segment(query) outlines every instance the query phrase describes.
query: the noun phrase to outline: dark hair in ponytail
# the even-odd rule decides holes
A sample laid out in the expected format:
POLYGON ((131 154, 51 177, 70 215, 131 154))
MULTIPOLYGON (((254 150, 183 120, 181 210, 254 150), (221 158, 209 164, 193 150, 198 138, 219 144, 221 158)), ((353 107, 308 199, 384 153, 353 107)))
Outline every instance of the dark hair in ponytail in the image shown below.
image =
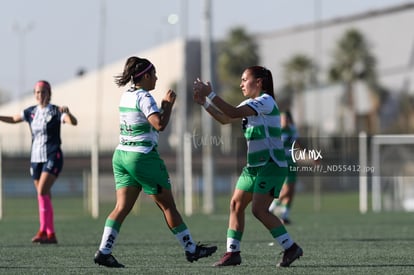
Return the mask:
POLYGON ((130 82, 132 81, 133 84, 140 82, 145 73, 148 73, 155 69, 155 68, 152 63, 148 60, 143 58, 135 57, 137 56, 133 56, 128 58, 125 64, 122 74, 115 76, 115 82, 119 87, 124 86, 130 82))
POLYGON ((273 98, 275 98, 274 94, 273 79, 271 71, 261 66, 252 66, 247 68, 255 78, 261 78, 262 80, 262 87, 265 93, 269 95, 273 98))

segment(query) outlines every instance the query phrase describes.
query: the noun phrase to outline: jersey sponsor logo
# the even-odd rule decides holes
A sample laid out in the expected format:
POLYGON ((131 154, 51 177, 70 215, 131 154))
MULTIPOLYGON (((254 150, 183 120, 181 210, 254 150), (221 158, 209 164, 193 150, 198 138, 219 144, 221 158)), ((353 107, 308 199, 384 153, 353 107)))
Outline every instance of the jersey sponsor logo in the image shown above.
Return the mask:
POLYGON ((120 125, 120 130, 123 131, 128 132, 126 133, 132 134, 133 130, 132 131, 132 126, 127 123, 125 119, 123 122, 124 123, 120 125))
POLYGON ((264 104, 260 101, 256 100, 252 100, 251 103, 253 105, 257 107, 264 106, 264 104))

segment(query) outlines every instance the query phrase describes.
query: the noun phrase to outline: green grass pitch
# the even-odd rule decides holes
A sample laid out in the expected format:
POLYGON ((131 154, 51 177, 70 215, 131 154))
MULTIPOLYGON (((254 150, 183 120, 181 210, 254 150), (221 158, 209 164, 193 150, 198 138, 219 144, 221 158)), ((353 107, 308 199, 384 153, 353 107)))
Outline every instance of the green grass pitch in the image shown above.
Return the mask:
POLYGON ((290 268, 281 269, 275 266, 280 257, 281 248, 275 243, 270 234, 251 214, 249 208, 246 214, 246 226, 242 244, 242 265, 235 267, 215 268, 211 266, 225 251, 228 197, 218 199, 217 214, 211 215, 196 214, 190 217, 184 217, 196 241, 219 245, 216 255, 191 263, 186 261, 183 250, 167 228, 161 213, 155 205, 141 198, 138 209, 127 218, 123 225, 113 253, 120 262, 127 266, 120 271, 94 265, 93 256, 99 244, 106 216, 113 206, 112 204, 101 204, 100 219, 92 219, 83 209, 82 198, 54 198, 55 214, 55 223, 59 245, 33 245, 30 241, 38 226, 36 198, 18 199, 4 198, 4 216, 0 223, 0 274, 111 274, 115 272, 121 274, 310 274, 414 274, 414 213, 391 212, 359 214, 358 209, 358 195, 346 194, 323 194, 320 201, 321 205, 320 211, 315 211, 313 197, 305 194, 298 194, 292 212, 292 225, 287 226, 289 233, 303 248, 304 256, 292 264, 290 268))

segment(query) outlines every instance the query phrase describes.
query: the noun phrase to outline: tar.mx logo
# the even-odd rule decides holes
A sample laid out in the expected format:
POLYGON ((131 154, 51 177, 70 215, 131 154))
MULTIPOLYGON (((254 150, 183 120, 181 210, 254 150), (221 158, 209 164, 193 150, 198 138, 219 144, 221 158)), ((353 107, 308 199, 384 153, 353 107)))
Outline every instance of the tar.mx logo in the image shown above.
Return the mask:
POLYGON ((323 159, 321 150, 311 149, 311 150, 299 148, 295 148, 295 144, 296 142, 295 140, 292 144, 291 149, 288 150, 291 152, 291 157, 293 162, 296 163, 296 161, 300 161, 301 160, 303 161, 309 159, 315 161, 320 160, 318 159, 323 159))
POLYGON ((192 137, 191 136, 192 140, 194 147, 194 148, 198 148, 204 146, 219 146, 224 144, 224 142, 223 137, 211 136, 208 137, 200 135, 197 133, 196 129, 194 129, 192 137))

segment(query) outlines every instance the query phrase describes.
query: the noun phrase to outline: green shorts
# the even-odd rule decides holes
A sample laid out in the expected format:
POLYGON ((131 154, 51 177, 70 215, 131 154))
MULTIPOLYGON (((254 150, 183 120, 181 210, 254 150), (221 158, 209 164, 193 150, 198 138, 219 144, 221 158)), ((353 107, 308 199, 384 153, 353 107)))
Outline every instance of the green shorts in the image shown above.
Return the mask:
POLYGON ((160 157, 157 151, 154 150, 146 154, 142 153, 122 151, 123 150, 115 150, 112 161, 113 167, 114 177, 117 189, 124 187, 133 186, 143 189, 146 194, 152 195, 159 194, 162 187, 166 189, 171 189, 170 178, 164 162, 160 157))
POLYGON ((237 189, 252 193, 269 194, 276 198, 278 197, 281 189, 286 177, 287 173, 287 167, 280 167, 275 163, 271 161, 266 164, 266 165, 258 167, 244 167, 242 172, 237 182, 236 187, 237 189))
POLYGON ((286 184, 295 184, 297 180, 297 167, 296 163, 295 163, 291 162, 293 163, 288 163, 288 171, 286 180, 286 184))

